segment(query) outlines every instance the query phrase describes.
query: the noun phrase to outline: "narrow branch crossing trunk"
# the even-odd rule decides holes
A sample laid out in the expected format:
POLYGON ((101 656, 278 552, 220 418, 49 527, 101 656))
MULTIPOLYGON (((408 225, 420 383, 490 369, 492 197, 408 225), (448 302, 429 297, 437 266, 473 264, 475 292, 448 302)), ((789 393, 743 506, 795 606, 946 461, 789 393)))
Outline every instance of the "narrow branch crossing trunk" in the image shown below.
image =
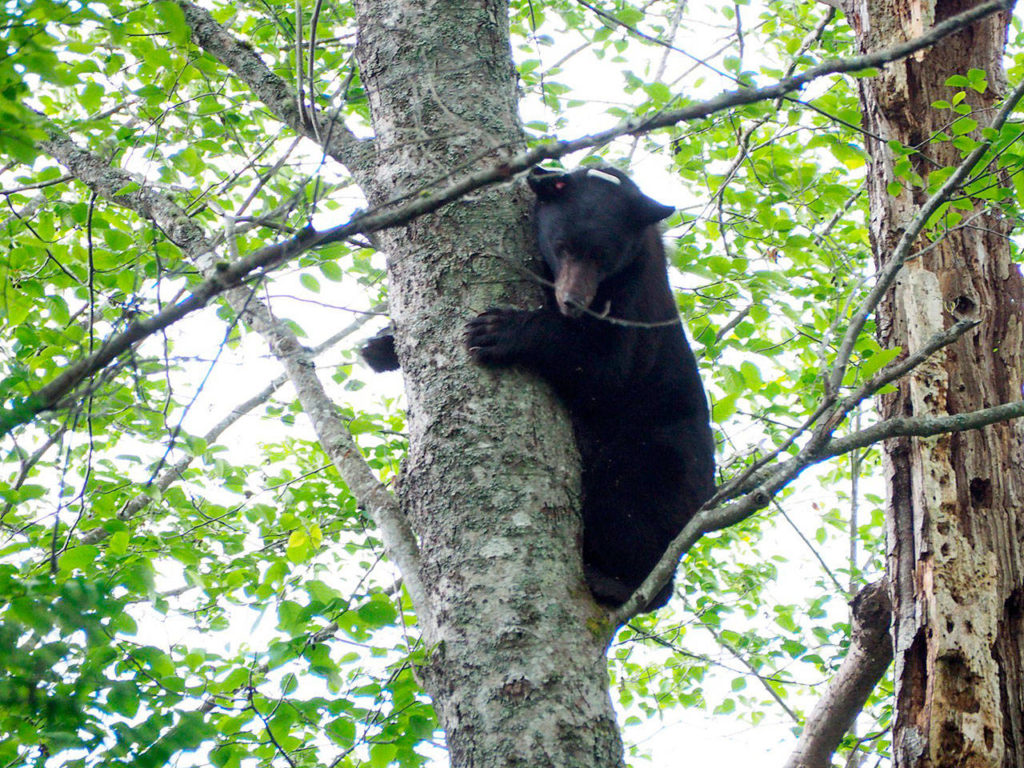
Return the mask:
MULTIPOLYGON (((960 766, 1014 768, 1024 765, 1024 466, 1021 423, 1015 420, 974 431, 928 438, 898 438, 886 443, 885 469, 890 501, 888 516, 889 576, 892 584, 896 677, 895 762, 904 768, 960 766)), ((955 414, 1021 399, 1024 346, 1021 312, 1024 290, 1019 270, 1011 261, 1009 220, 976 204, 972 211, 961 211, 969 225, 918 241, 919 255, 909 260, 878 314, 878 337, 883 346, 911 351, 962 316, 978 316, 982 324, 917 368, 881 405, 884 418, 955 414)), ((987 124, 1006 88, 1001 63, 1008 16, 1001 13, 945 40, 927 52, 885 67, 877 77, 861 79, 860 88, 870 162, 867 177, 871 208, 871 236, 877 266, 881 268, 927 191, 896 176, 898 156, 885 143, 894 140, 921 151, 909 156, 913 171, 927 182, 930 172, 959 163, 961 152, 949 141, 928 141, 960 115, 931 105, 964 90, 980 127, 987 124), (983 92, 944 85, 951 75, 967 75, 971 68, 985 71, 989 87, 983 92), (893 197, 887 185, 902 180, 904 190, 893 197)), ((901 0, 851 0, 844 6, 864 51, 904 40, 973 3, 936 3, 901 0)))

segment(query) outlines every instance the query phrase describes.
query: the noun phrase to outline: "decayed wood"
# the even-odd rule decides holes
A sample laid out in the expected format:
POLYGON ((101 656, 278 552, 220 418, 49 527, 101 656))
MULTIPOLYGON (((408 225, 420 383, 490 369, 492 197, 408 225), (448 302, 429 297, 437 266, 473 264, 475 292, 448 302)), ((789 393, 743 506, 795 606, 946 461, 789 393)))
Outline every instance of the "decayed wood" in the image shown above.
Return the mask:
MULTIPOLYGON (((959 766, 1006 768, 1024 765, 1024 611, 1024 472, 1021 425, 1013 421, 970 432, 925 438, 897 438, 887 444, 884 461, 890 499, 888 522, 889 571, 892 582, 896 676, 895 758, 897 766, 937 768, 959 766)), ((962 413, 1020 400, 1024 352, 1021 318, 1024 283, 1010 256, 1008 220, 976 204, 970 226, 946 232, 904 268, 879 312, 878 329, 881 345, 911 349, 952 322, 952 316, 975 315, 980 326, 917 368, 895 393, 881 399, 885 418, 936 416, 962 413)), ((944 85, 948 77, 976 68, 986 71, 989 86, 984 95, 968 88, 966 101, 976 110, 972 116, 985 126, 1006 89, 1001 63, 1007 17, 1004 13, 951 37, 932 50, 885 68, 878 77, 860 81, 870 163, 868 174, 873 248, 879 269, 884 266, 901 231, 925 193, 916 187, 891 197, 886 186, 896 180, 893 154, 884 142, 893 139, 922 151, 910 157, 915 171, 925 179, 934 169, 957 164, 960 154, 950 142, 927 142, 934 132, 948 128, 952 113, 931 107, 936 100, 950 100, 958 89, 944 85)), ((846 9, 864 51, 915 36, 921 28, 965 8, 965 3, 932 4, 890 0, 852 0, 846 9)))

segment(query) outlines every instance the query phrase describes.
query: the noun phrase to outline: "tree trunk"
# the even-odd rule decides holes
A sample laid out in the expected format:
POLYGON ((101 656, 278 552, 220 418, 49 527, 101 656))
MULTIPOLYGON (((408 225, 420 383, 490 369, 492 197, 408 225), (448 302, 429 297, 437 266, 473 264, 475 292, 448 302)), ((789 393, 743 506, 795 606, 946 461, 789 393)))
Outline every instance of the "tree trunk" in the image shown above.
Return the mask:
MULTIPOLYGON (((469 362, 461 341, 465 320, 492 305, 537 302, 536 287, 521 274, 533 248, 525 186, 516 184, 476 194, 400 228, 380 233, 379 242, 388 259, 390 305, 408 400, 410 448, 399 483, 400 502, 419 538, 422 574, 429 605, 416 605, 430 658, 418 672, 445 728, 453 766, 610 767, 623 765, 622 745, 609 695, 605 651, 611 628, 586 593, 578 554, 578 463, 567 418, 547 387, 517 370, 488 371, 469 362)), ((430 3, 419 0, 358 0, 360 77, 369 97, 378 153, 374 183, 366 192, 372 206, 417 191, 422 182, 488 165, 526 145, 518 115, 505 2, 430 3)))
MULTIPOLYGON (((889 490, 888 529, 889 575, 892 586, 896 675, 895 764, 903 767, 1024 766, 1024 462, 1021 423, 1014 421, 975 431, 924 439, 892 439, 885 445, 885 472, 889 490)), ((915 370, 895 394, 881 398, 883 417, 955 414, 1021 399, 1023 360, 1021 316, 1024 287, 1018 268, 1011 262, 1010 221, 977 205, 963 213, 968 225, 919 242, 878 314, 877 329, 881 345, 911 352, 958 316, 977 315, 983 324, 915 370)), ((989 86, 983 95, 968 87, 966 99, 981 127, 990 120, 1006 85, 1001 63, 1008 12, 979 22, 922 54, 888 66, 876 77, 861 79, 860 88, 870 161, 867 178, 871 209, 870 227, 876 266, 885 264, 903 228, 928 193, 918 185, 891 197, 886 186, 897 179, 897 155, 885 144, 892 139, 921 151, 909 157, 914 171, 927 181, 930 171, 959 163, 961 154, 950 141, 928 141, 960 115, 930 105, 937 100, 951 101, 959 88, 944 85, 948 77, 976 68, 985 71, 989 86)), ((912 37, 928 26, 968 7, 971 2, 914 2, 906 0, 848 0, 845 8, 864 52, 912 37)))

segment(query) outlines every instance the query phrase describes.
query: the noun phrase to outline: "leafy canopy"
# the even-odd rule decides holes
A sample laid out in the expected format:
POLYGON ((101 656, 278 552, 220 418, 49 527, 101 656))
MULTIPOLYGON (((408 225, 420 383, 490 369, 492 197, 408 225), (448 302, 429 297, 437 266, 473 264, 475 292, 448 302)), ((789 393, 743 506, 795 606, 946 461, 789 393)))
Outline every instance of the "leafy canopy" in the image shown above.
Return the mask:
MULTIPOLYGON (((62 404, 6 437, 0 449, 0 765, 267 765, 412 766, 441 760, 437 719, 412 674, 423 653, 413 616, 370 521, 317 444, 260 339, 239 321, 237 307, 219 301, 192 318, 147 339, 62 404)), ((132 322, 174 302, 202 279, 203 253, 230 260, 314 223, 340 221, 362 204, 349 173, 312 140, 303 138, 235 72, 194 41, 184 2, 67 4, 8 2, 0 13, 0 181, 7 207, 0 225, 0 403, 15 413, 34 391, 132 322), (203 234, 205 245, 190 247, 134 205, 140 191, 160 194, 203 234), (87 161, 112 172, 113 194, 95 193, 84 183, 87 161), (79 163, 57 162, 55 144, 70 137, 82 153, 79 163)), ((628 167, 647 191, 678 206, 667 236, 679 306, 699 354, 720 438, 722 476, 732 476, 783 440, 817 403, 834 343, 870 272, 863 186, 865 161, 854 79, 835 77, 789 99, 755 104, 599 149, 601 160, 628 167)), ((641 739, 669 709, 797 727, 814 697, 808 692, 835 670, 849 641, 847 597, 881 573, 881 501, 870 479, 877 457, 870 451, 833 462, 783 496, 777 509, 705 540, 687 556, 672 607, 624 628, 610 651, 609 667, 629 738, 641 739)), ((509 12, 524 118, 532 142, 576 135, 742 85, 764 84, 815 62, 852 53, 850 29, 822 5, 722 3, 514 1, 509 12)), ((393 479, 405 448, 403 405, 390 384, 371 378, 354 353, 385 299, 381 257, 358 239, 304 254, 249 288, 317 354, 316 364, 374 472, 393 479)), ((292 2, 237 3, 203 3, 231 37, 254 50, 275 76, 361 137, 370 134, 367 99, 354 66, 354 17, 348 3, 301 3, 301 36, 292 2), (296 70, 295 46, 308 44, 313 31, 317 42, 312 72, 296 70)), ((1009 125, 992 149, 1004 176, 984 176, 936 215, 934 227, 955 226, 977 200, 1000 206, 1021 193, 1019 125, 1009 125)), ((949 83, 949 129, 932 139, 969 151, 975 126, 963 93, 987 87, 984 73, 972 71, 949 83)), ((900 352, 878 347, 869 324, 856 347, 847 387, 870 376, 900 352)), ((870 737, 859 748, 886 754, 889 711, 875 701, 862 721, 870 737)), ((908 159, 890 192, 921 186, 908 159)))

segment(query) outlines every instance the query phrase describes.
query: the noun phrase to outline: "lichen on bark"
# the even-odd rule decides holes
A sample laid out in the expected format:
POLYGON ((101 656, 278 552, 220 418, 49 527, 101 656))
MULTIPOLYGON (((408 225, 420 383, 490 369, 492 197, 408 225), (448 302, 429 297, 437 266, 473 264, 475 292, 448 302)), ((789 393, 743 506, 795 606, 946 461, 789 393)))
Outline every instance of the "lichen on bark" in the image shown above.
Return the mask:
MULTIPOLYGON (((408 401, 410 447, 398 488, 401 506, 418 535, 422 578, 430 605, 421 629, 432 654, 419 675, 439 714, 454 766, 622 766, 622 746, 609 696, 604 652, 609 636, 579 630, 599 617, 596 606, 579 595, 584 588, 578 553, 578 462, 564 410, 544 384, 516 370, 488 371, 469 362, 460 340, 466 319, 494 304, 530 305, 538 300, 537 288, 522 273, 533 255, 527 196, 521 184, 513 183, 478 193, 378 237, 388 260, 389 298, 408 401)), ((366 190, 372 206, 417 191, 417 183, 488 166, 526 146, 517 111, 505 2, 470 4, 357 1, 359 73, 369 95, 377 156, 374 180, 366 190)))

